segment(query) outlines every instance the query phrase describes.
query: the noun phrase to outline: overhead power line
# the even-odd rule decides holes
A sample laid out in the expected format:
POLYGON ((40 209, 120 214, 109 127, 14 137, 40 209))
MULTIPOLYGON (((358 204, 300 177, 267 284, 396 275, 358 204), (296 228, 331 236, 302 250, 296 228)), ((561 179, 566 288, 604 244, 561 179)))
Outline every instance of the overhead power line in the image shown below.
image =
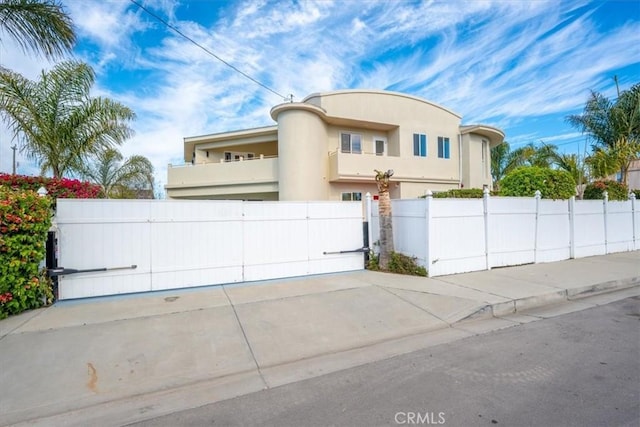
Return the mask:
POLYGON ((173 31, 199 48, 208 54, 251 81, 285 100, 292 102, 293 95, 285 96, 272 89, 226 61, 182 32, 177 28, 169 23, 161 17, 154 13, 144 6, 135 0, 129 0, 129 1, 173 31))

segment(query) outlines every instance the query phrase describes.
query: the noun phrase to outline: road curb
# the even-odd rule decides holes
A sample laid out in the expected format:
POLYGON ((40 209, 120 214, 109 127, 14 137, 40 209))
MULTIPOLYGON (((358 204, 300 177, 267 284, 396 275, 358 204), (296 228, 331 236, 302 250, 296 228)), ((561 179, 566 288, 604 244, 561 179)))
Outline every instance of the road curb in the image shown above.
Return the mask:
POLYGON ((640 286, 640 277, 636 276, 630 278, 614 280, 593 285, 589 285, 577 288, 569 289, 567 291, 567 298, 568 300, 584 298, 590 296, 624 289, 636 286, 640 286))

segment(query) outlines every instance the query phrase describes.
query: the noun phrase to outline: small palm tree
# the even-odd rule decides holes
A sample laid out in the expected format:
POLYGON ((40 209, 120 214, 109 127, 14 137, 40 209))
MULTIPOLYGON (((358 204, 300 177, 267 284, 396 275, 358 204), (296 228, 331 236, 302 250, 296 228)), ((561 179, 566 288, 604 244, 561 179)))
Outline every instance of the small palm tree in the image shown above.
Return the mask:
POLYGON ((549 168, 552 166, 554 158, 558 155, 557 146, 541 142, 540 144, 530 143, 523 147, 525 160, 525 164, 532 166, 545 168, 549 168))
POLYGON ((27 157, 39 162, 43 174, 50 171, 55 178, 78 171, 89 157, 121 143, 134 133, 127 123, 135 118, 135 113, 124 105, 110 99, 101 97, 90 97, 89 93, 95 78, 93 70, 86 64, 74 61, 67 61, 56 65, 52 70, 42 73, 39 80, 32 81, 17 73, 4 69, 0 69, 0 117, 6 120, 13 135, 21 144, 21 151, 25 152, 27 157))
POLYGON ((383 172, 375 169, 376 174, 375 179, 378 187, 379 199, 379 213, 380 235, 380 252, 379 265, 381 269, 386 270, 388 266, 391 255, 394 251, 392 216, 392 211, 389 190, 389 180, 394 171, 390 170, 383 172))
POLYGON ((0 0, 0 33, 6 33, 14 39, 25 53, 29 52, 43 55, 48 58, 56 58, 70 52, 76 41, 71 19, 68 14, 64 12, 63 7, 55 1, 45 0, 0 0))
POLYGON ((94 162, 82 168, 78 173, 82 178, 97 184, 101 186, 104 193, 107 198, 136 198, 136 190, 147 190, 153 192, 153 177, 154 169, 152 164, 146 157, 138 155, 132 156, 125 160, 120 152, 115 149, 107 149, 97 155, 94 162))
POLYGON ((499 183, 508 173, 525 164, 530 152, 527 147, 522 147, 512 151, 509 143, 505 141, 503 143, 491 148, 491 171, 494 189, 499 190, 499 183))

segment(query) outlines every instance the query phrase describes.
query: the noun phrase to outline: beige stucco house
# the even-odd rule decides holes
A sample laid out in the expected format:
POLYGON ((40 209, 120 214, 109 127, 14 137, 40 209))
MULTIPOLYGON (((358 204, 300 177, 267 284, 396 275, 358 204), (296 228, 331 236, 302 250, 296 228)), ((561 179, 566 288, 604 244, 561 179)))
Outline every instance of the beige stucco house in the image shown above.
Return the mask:
POLYGON ((170 165, 168 169, 167 197, 184 199, 234 199, 257 200, 359 200, 368 192, 375 194, 374 170, 393 170, 391 198, 414 198, 425 194, 426 190, 439 191, 456 188, 480 188, 491 185, 490 162, 490 148, 504 142, 504 133, 499 129, 485 125, 462 125, 460 115, 426 100, 396 92, 368 90, 343 90, 309 95, 300 102, 283 103, 272 108, 271 117, 278 123, 272 126, 184 138, 184 157, 186 164, 181 166, 170 165))

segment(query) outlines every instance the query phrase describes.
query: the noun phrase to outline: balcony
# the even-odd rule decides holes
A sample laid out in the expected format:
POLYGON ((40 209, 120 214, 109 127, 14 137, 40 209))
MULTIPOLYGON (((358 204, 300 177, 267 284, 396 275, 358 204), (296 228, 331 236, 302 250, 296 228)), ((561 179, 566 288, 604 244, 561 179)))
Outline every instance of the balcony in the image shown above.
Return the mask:
POLYGON ((278 156, 270 157, 261 156, 254 159, 215 163, 191 164, 176 166, 169 165, 168 169, 167 194, 170 198, 225 198, 225 196, 237 196, 270 193, 278 193, 278 156))
POLYGON ((430 157, 406 157, 382 155, 377 155, 373 153, 364 153, 360 154, 346 153, 337 150, 329 154, 329 178, 330 182, 373 180, 375 175, 374 169, 383 170, 394 169, 393 181, 427 182, 457 182, 459 175, 458 163, 457 159, 442 159, 430 157))

